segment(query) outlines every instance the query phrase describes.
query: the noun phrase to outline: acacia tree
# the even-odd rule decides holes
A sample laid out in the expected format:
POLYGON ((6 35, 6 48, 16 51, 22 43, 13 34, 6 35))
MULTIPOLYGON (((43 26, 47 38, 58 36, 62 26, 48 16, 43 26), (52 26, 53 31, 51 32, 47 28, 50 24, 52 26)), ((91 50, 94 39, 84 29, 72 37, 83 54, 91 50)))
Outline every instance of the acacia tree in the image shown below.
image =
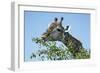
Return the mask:
POLYGON ((57 45, 56 41, 47 41, 45 42, 41 39, 37 38, 33 38, 32 41, 38 44, 41 49, 39 50, 35 53, 33 52, 30 58, 32 59, 33 58, 37 58, 35 57, 39 56, 41 60, 63 60, 76 59, 86 59, 90 58, 90 51, 85 50, 87 49, 82 48, 80 51, 80 52, 74 54, 77 56, 73 56, 72 53, 72 51, 75 49, 70 49, 63 45, 65 44, 60 45, 62 46, 57 46, 57 45))

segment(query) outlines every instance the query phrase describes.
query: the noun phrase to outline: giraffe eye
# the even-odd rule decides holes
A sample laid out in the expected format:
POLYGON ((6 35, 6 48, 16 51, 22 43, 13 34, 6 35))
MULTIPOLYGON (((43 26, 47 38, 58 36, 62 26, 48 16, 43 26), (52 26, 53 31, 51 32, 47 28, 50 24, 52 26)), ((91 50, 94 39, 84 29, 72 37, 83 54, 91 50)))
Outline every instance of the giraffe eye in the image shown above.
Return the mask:
POLYGON ((57 29, 57 31, 61 32, 61 29, 57 29))

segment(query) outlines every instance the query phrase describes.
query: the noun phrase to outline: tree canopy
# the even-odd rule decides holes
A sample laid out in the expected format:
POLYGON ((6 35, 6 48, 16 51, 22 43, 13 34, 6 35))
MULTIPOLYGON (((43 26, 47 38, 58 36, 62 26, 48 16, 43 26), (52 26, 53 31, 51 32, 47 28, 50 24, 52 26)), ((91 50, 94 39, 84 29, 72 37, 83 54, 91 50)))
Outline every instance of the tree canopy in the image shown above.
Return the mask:
POLYGON ((57 46, 57 42, 55 41, 48 41, 44 42, 42 39, 38 38, 33 38, 32 41, 39 45, 40 49, 40 51, 39 49, 36 53, 33 51, 31 56, 29 57, 32 59, 37 57, 38 55, 42 61, 47 60, 64 60, 79 59, 89 59, 90 57, 90 49, 89 51, 86 49, 83 48, 79 51, 81 52, 75 53, 75 55, 74 57, 71 51, 75 50, 73 49, 69 50, 71 49, 67 48, 64 44, 61 44, 61 46, 57 46))

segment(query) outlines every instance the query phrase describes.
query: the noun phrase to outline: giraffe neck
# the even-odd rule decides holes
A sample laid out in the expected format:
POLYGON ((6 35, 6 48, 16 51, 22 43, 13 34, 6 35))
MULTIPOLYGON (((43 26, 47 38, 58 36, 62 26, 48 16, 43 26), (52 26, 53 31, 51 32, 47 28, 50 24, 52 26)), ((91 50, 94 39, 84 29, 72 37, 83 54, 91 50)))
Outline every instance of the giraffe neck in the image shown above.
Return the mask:
POLYGON ((64 36, 64 40, 62 41, 64 45, 65 43, 65 45, 73 55, 73 56, 78 52, 79 52, 80 49, 82 49, 82 43, 71 35, 69 32, 65 32, 64 36))

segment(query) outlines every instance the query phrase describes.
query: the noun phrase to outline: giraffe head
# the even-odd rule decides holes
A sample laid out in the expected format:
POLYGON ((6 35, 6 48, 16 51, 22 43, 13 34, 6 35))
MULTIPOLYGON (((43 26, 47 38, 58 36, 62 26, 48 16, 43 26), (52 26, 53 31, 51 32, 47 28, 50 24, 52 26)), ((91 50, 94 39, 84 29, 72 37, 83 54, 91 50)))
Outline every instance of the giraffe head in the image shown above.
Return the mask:
POLYGON ((46 41, 62 41, 64 37, 65 30, 69 30, 68 29, 68 26, 67 29, 65 29, 62 25, 63 18, 62 16, 59 22, 57 18, 55 18, 53 23, 51 23, 51 24, 47 30, 42 36, 42 39, 46 41))

